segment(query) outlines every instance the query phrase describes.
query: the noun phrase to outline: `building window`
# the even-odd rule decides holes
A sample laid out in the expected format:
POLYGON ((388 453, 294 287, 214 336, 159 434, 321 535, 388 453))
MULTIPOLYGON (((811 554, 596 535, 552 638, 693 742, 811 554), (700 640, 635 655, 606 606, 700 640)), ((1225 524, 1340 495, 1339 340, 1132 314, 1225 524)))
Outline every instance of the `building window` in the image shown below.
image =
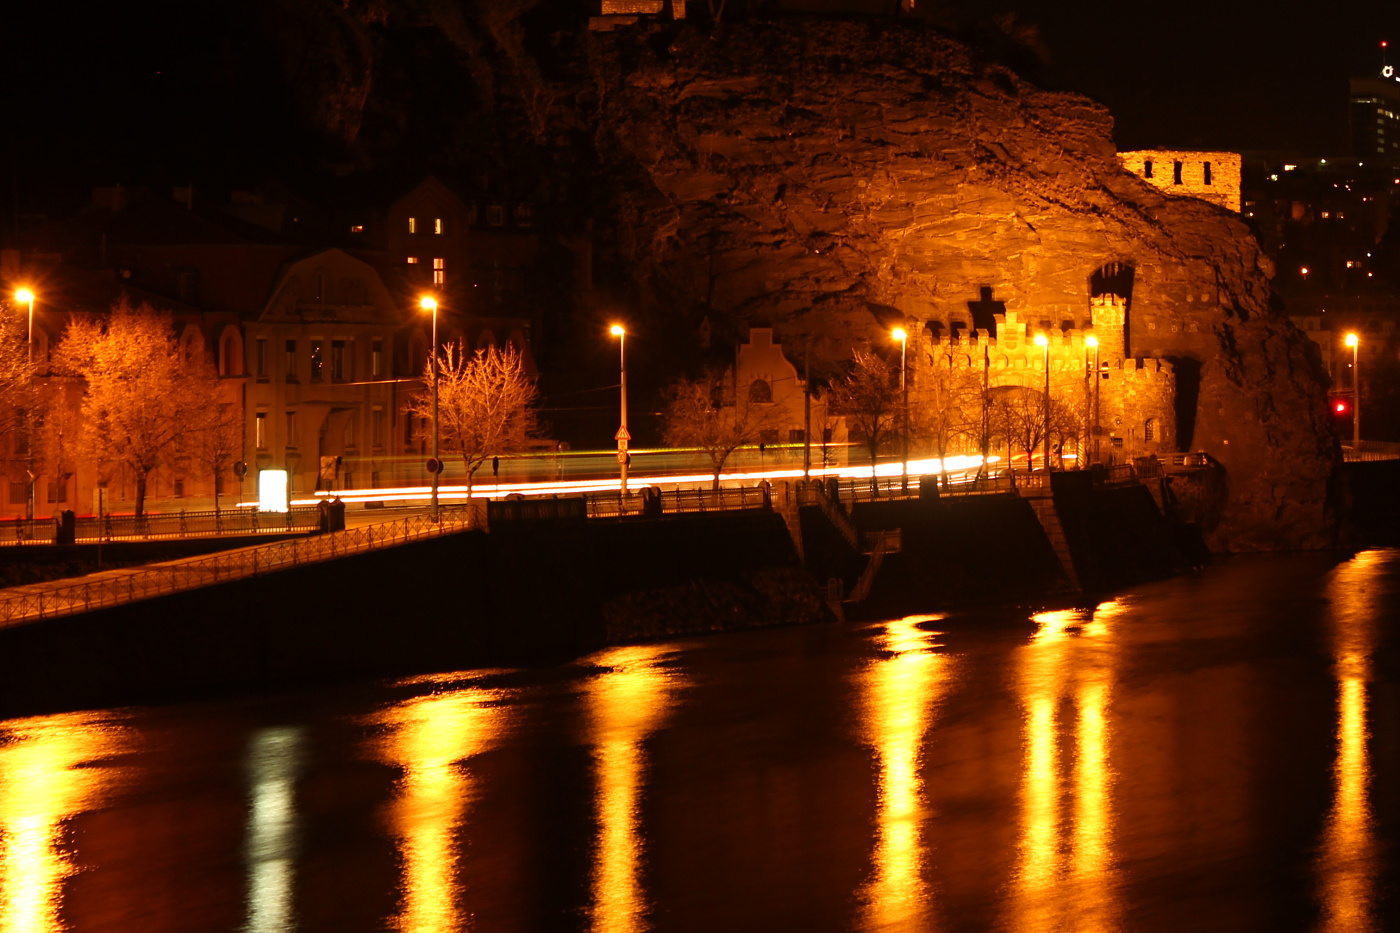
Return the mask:
POLYGON ((267 412, 263 411, 258 411, 255 416, 255 447, 260 450, 265 450, 267 447, 267 412))
POLYGON ((489 225, 494 226, 503 226, 505 222, 505 213, 503 205, 489 205, 487 209, 487 220, 489 225))
POLYGON ((406 263, 410 265, 418 264, 419 258, 415 256, 407 256, 406 259, 406 263))
POLYGON ((296 429, 297 425, 296 410, 285 412, 285 446, 290 447, 297 447, 297 434, 296 429))
POLYGON ((1144 424, 1144 432, 1143 436, 1145 442, 1150 442, 1154 441, 1155 435, 1155 420, 1152 418, 1147 418, 1144 424))
POLYGON ((285 341, 285 381, 290 382, 297 382, 297 377, 296 367, 297 363, 297 341, 294 339, 289 339, 285 341))
POLYGON ((517 226, 521 228, 531 228, 533 220, 532 209, 527 205, 522 204, 517 206, 515 213, 515 221, 517 226))
POLYGON ((1149 179, 1153 177, 1153 171, 1154 165, 1152 160, 1147 160, 1144 162, 1143 177, 1149 179))
POLYGON ((336 381, 346 381, 346 342, 342 340, 333 340, 332 344, 331 369, 331 380, 336 381))
POLYGON ((751 403, 768 403, 772 402, 772 392, 770 384, 766 380, 760 379, 756 379, 750 384, 748 394, 748 401, 751 403))
POLYGON ((416 217, 410 216, 408 219, 408 232, 411 234, 417 234, 417 228, 416 217))
POLYGON ((383 374, 383 342, 382 338, 372 338, 371 345, 371 376, 378 377, 383 374))
POLYGON ((185 495, 184 478, 176 478, 173 483, 173 495, 177 498, 183 498, 185 495))
POLYGON ((444 232, 443 219, 439 217, 434 219, 434 235, 442 235, 444 232))
POLYGON ((28 502, 28 485, 24 482, 10 482, 10 502, 13 504, 23 504, 28 502))
POLYGON ((378 449, 383 447, 384 435, 384 411, 381 407, 376 407, 371 410, 371 441, 374 448, 378 449))
POLYGON ((433 266, 432 281, 435 286, 440 286, 445 284, 445 257, 435 257, 433 260, 433 266))
POLYGON ((311 345, 310 362, 310 379, 313 383, 321 381, 323 377, 324 357, 324 346, 322 341, 318 340, 313 340, 311 345))
POLYGON ((791 429, 789 432, 789 444, 805 444, 806 436, 804 429, 791 429))
POLYGON ((255 348, 255 371, 258 378, 264 380, 267 376, 267 338, 260 337, 256 339, 255 348))
POLYGON ((65 503, 68 501, 67 496, 67 481, 60 481, 47 483, 47 499, 48 503, 65 503))
POLYGON ((1173 166, 1173 184, 1179 185, 1182 184, 1183 163, 1180 161, 1174 161, 1173 166))
POLYGON ((1208 161, 1203 163, 1203 183, 1206 185, 1213 185, 1212 174, 1212 163, 1208 161))

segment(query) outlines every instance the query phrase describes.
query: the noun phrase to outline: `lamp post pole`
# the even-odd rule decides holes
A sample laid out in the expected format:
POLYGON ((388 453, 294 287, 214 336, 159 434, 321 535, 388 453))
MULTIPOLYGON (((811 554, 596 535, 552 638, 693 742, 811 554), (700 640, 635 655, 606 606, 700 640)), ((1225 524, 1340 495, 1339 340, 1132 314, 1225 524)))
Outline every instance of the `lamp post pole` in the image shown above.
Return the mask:
POLYGON ((432 453, 433 467, 431 471, 432 482, 430 517, 433 522, 439 522, 439 479, 441 468, 441 462, 439 454, 439 417, 438 324, 438 302, 432 296, 423 296, 420 300, 420 307, 432 314, 432 334, 430 352, 430 371, 432 402, 432 453))
POLYGON ((31 435, 34 422, 33 373, 33 321, 35 298, 34 292, 28 288, 21 288, 15 291, 15 299, 26 304, 28 320, 27 343, 27 379, 30 390, 29 410, 26 414, 26 423, 23 429, 26 435, 26 447, 29 453, 27 472, 28 481, 27 506, 27 517, 32 521, 35 517, 36 508, 34 462, 32 446, 35 440, 31 435))
POLYGON ((1050 382, 1049 359, 1049 337, 1042 333, 1036 335, 1035 342, 1043 348, 1043 362, 1045 375, 1044 386, 1043 415, 1044 446, 1043 467, 1048 473, 1050 469, 1050 382))
POLYGON ((1348 333, 1345 338, 1345 342, 1353 351, 1353 457, 1359 457, 1360 451, 1360 393, 1359 370, 1359 336, 1355 333, 1348 333))
POLYGON ((1087 344, 1094 350, 1093 378, 1092 414, 1093 463, 1097 463, 1099 458, 1099 442, 1100 426, 1099 397, 1101 378, 1099 352, 1099 342, 1096 336, 1087 337, 1087 344))
POLYGON ((625 328, 621 325, 616 324, 611 326, 610 333, 619 338, 620 366, 620 426, 615 436, 618 447, 617 455, 620 472, 620 494, 624 497, 628 494, 628 444, 630 437, 627 425, 627 383, 625 349, 625 328))
POLYGON ((900 388, 901 392, 902 420, 902 490, 907 493, 908 489, 909 431, 909 415, 907 373, 907 344, 908 332, 903 328, 895 328, 892 332, 893 336, 900 341, 901 349, 900 388))

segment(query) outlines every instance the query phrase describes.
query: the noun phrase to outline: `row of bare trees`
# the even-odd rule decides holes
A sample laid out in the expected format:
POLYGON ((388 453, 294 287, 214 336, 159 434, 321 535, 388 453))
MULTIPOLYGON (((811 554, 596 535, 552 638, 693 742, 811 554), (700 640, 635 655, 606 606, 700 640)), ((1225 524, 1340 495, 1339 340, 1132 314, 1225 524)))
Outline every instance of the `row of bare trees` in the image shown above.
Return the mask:
MULTIPOLYGON (((1048 412, 1044 392, 1021 386, 988 387, 985 373, 975 369, 933 365, 930 360, 910 386, 907 419, 910 448, 931 453, 941 461, 961 453, 990 454, 1004 449, 1009 457, 1022 452, 1030 458, 1043 448, 1047 435, 1056 450, 1084 449, 1090 423, 1088 387, 1065 384, 1061 393, 1052 392, 1048 412)), ((787 413, 770 405, 743 404, 726 373, 712 370, 695 379, 681 379, 669 388, 663 413, 664 439, 672 446, 699 449, 708 455, 716 487, 722 467, 736 449, 757 443, 767 433, 786 426, 787 413)), ((880 454, 904 437, 906 421, 898 368, 874 352, 856 351, 847 374, 833 381, 826 392, 827 411, 845 418, 850 438, 862 446, 873 468, 880 454)))
MULTIPOLYGON (((0 428, 16 433, 15 459, 24 463, 31 480, 40 473, 66 484, 79 461, 95 468, 98 485, 106 485, 120 470, 134 483, 136 514, 143 515, 154 475, 164 467, 212 479, 217 510, 219 481, 244 455, 244 422, 240 403, 223 395, 215 367, 204 351, 180 345, 169 317, 144 304, 135 307, 123 299, 105 316, 70 321, 52 359, 53 378, 36 381, 15 316, 0 316, 0 410, 6 420, 0 428)), ((438 374, 440 432, 444 451, 462 458, 469 482, 484 460, 497 453, 517 449, 538 430, 535 385, 525 372, 521 355, 514 347, 469 352, 458 342, 441 349, 438 374)), ((410 403, 409 412, 430 418, 430 392, 424 391, 410 403)), ((423 385, 431 389, 431 367, 423 385)))

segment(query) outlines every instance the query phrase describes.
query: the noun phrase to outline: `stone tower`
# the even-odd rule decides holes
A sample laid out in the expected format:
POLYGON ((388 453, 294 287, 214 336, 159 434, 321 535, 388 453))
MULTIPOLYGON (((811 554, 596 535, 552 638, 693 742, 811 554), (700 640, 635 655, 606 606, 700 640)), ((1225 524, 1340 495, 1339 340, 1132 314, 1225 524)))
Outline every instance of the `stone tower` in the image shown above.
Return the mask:
POLYGON ((1103 359, 1121 359, 1128 357, 1128 349, 1126 325, 1126 299, 1110 293, 1091 297, 1091 325, 1099 342, 1100 350, 1103 359))

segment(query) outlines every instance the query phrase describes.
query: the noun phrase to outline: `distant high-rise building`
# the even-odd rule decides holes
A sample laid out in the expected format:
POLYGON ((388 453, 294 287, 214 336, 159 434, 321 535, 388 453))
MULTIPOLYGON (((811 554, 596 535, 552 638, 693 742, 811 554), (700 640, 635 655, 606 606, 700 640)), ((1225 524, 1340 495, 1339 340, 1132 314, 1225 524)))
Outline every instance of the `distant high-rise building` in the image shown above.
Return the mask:
POLYGON ((1371 77, 1350 78, 1349 112, 1350 153, 1357 158, 1371 158, 1400 159, 1400 78, 1384 56, 1387 43, 1382 42, 1382 65, 1378 75, 1371 77))

